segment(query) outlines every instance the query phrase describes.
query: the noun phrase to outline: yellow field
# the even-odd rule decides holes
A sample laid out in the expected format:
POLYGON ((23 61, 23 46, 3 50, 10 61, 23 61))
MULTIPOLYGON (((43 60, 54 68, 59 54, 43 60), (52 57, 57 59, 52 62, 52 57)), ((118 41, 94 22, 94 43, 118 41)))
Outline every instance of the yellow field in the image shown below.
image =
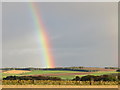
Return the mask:
POLYGON ((74 85, 2 85, 2 88, 118 88, 118 86, 116 85, 80 85, 82 86, 74 85))
POLYGON ((10 71, 6 71, 2 73, 14 74, 19 74, 28 72, 32 72, 31 71, 21 70, 8 70, 10 71))

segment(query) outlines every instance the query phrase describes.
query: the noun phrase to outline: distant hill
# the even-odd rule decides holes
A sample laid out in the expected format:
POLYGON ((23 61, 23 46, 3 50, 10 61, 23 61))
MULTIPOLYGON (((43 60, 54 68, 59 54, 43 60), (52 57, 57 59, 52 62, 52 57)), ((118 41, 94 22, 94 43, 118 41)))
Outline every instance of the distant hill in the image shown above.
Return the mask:
POLYGON ((86 72, 90 72, 103 71, 110 71, 114 70, 112 71, 119 69, 116 67, 107 67, 103 68, 91 67, 84 67, 80 66, 82 67, 63 67, 49 68, 1 68, 0 70, 4 71, 5 69, 5 71, 8 70, 25 70, 29 71, 36 70, 60 70, 73 71, 77 71, 86 72))

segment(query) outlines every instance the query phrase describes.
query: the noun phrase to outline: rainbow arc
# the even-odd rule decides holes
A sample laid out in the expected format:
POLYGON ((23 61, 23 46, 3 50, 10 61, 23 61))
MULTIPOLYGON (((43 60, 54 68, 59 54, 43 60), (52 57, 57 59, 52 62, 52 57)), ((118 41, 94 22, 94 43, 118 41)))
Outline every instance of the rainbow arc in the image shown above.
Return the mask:
POLYGON ((51 49, 51 44, 50 43, 48 34, 45 26, 41 17, 40 10, 39 8, 38 10, 37 4, 32 2, 30 2, 29 5, 31 9, 33 20, 35 28, 36 32, 37 30, 37 34, 39 41, 39 45, 41 49, 42 58, 41 58, 46 65, 44 66, 47 68, 54 68, 55 67, 54 62, 53 55, 51 49))

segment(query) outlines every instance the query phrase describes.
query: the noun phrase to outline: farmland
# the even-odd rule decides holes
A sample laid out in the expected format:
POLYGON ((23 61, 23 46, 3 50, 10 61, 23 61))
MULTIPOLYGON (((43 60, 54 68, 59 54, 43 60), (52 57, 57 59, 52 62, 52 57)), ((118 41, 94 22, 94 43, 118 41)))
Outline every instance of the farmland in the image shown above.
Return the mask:
POLYGON ((37 76, 41 75, 42 76, 46 76, 59 77, 63 79, 68 80, 72 79, 76 76, 80 76, 81 77, 87 75, 93 75, 97 76, 110 74, 119 73, 115 71, 117 70, 115 69, 111 69, 97 68, 82 68, 82 70, 99 70, 95 72, 94 72, 76 71, 72 70, 74 71, 66 70, 4 70, 2 73, 2 77, 4 78, 8 76, 37 76))
POLYGON ((16 85, 20 86, 20 85, 24 86, 33 85, 40 87, 42 86, 44 89, 45 85, 48 85, 48 88, 51 85, 57 86, 58 85, 65 87, 70 85, 74 87, 78 87, 81 88, 81 86, 86 85, 90 86, 91 85, 96 87, 97 85, 106 86, 110 86, 112 85, 114 87, 118 85, 118 78, 117 80, 116 76, 118 72, 115 71, 118 69, 113 69, 95 68, 85 68, 71 67, 69 68, 56 68, 48 69, 50 68, 45 69, 37 68, 11 68, 3 69, 1 73, 2 75, 3 81, 2 79, 2 84, 4 87, 9 86, 7 87, 12 86, 14 87, 16 85), (88 79, 88 81, 85 77, 87 76, 89 78, 93 77, 94 79, 94 81, 91 81, 91 79, 88 79), (108 75, 109 76, 104 76, 104 75, 108 75))
POLYGON ((3 85, 0 87, 5 88, 116 88, 116 90, 118 90, 118 85, 3 85))
MULTIPOLYGON (((68 79, 70 79, 74 77, 76 75, 80 75, 78 74, 84 75, 89 73, 84 72, 74 71, 59 71, 55 70, 57 71, 45 70, 33 70, 35 71, 28 72, 24 73, 26 72, 17 74, 15 73, 2 73, 2 77, 13 76, 35 76, 39 75, 46 76, 56 76, 66 79, 67 79, 67 77, 72 77, 68 79), (66 76, 66 78, 64 77, 66 76)), ((16 69, 16 71, 17 71, 17 70, 16 69)))

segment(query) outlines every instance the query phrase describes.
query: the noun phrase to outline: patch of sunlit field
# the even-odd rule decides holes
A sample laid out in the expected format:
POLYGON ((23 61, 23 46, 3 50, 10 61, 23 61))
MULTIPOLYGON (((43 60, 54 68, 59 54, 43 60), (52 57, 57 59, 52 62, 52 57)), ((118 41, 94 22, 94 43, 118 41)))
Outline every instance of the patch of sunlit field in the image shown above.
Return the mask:
POLYGON ((2 85, 2 88, 118 88, 118 86, 116 85, 78 85, 80 86, 76 85, 2 85))

